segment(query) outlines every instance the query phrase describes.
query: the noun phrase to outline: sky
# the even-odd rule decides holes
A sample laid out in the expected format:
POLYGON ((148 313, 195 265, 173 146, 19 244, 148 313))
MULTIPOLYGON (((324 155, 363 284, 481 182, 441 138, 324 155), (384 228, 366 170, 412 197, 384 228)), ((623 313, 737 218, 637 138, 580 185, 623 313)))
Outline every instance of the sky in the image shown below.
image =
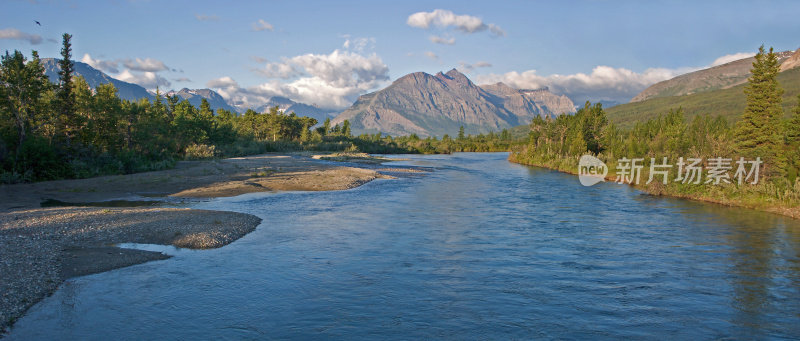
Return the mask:
POLYGON ((554 93, 565 94, 578 103, 584 100, 626 102, 649 85, 685 73, 752 55, 762 44, 780 51, 800 48, 800 1, 340 1, 183 1, 129 0, 95 1, 1 0, 0 5, 0 51, 20 50, 30 57, 30 50, 37 50, 42 57, 59 57, 62 33, 73 34, 73 57, 117 78, 152 89, 211 88, 238 104, 257 106, 275 95, 322 107, 345 109, 360 95, 383 88, 407 73, 420 71, 433 73, 457 68, 478 84, 502 81, 517 88, 550 88, 554 93))

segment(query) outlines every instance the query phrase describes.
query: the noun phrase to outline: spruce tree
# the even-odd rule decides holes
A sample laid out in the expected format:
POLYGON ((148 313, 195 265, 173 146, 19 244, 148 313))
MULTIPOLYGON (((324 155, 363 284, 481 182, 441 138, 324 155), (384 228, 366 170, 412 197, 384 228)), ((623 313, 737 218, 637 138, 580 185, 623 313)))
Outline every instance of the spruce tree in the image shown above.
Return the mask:
POLYGON ((324 129, 322 133, 323 136, 328 135, 331 131, 331 122, 330 117, 327 117, 323 124, 323 127, 324 129))
POLYGON ((75 112, 75 100, 72 91, 72 78, 74 71, 74 64, 71 59, 71 40, 72 36, 65 32, 62 37, 61 59, 59 62, 60 71, 59 72, 59 85, 57 93, 58 103, 58 114, 66 139, 67 145, 69 146, 73 133, 79 129, 80 122, 75 112))
POLYGON ((800 95, 798 95, 798 104, 794 107, 792 118, 788 121, 786 129, 786 141, 790 148, 796 148, 800 146, 800 95))
POLYGON ((344 120, 342 128, 342 132, 345 137, 351 137, 351 130, 350 123, 348 120, 344 120))
POLYGON ((783 90, 777 80, 779 69, 778 58, 771 47, 767 54, 762 44, 752 66, 751 73, 744 91, 746 95, 746 107, 741 120, 737 122, 734 132, 736 137, 736 146, 738 150, 738 156, 753 159, 760 156, 764 163, 764 174, 768 176, 780 176, 785 174, 786 157, 783 152, 783 126, 782 122, 783 112, 781 101, 783 90))
POLYGON ((790 181, 794 181, 800 172, 800 95, 798 95, 798 102, 793 111, 792 118, 787 122, 786 129, 786 142, 788 149, 787 155, 788 167, 788 176, 790 181))

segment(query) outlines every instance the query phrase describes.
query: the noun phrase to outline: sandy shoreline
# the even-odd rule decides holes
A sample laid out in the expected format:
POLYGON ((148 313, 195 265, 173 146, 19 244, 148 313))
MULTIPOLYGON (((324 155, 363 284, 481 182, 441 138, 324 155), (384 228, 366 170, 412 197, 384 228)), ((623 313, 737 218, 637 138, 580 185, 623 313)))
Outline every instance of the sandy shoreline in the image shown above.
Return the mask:
POLYGON ((130 201, 157 200, 173 202, 186 198, 226 197, 255 192, 300 190, 305 191, 343 190, 356 187, 378 178, 392 178, 378 171, 398 171, 398 169, 381 169, 379 162, 364 162, 364 168, 342 166, 334 162, 322 162, 306 156, 268 154, 255 156, 207 161, 180 162, 174 169, 152 172, 85 179, 52 181, 29 184, 0 185, 0 334, 34 304, 57 289, 60 284, 68 278, 106 271, 149 261, 169 258, 161 253, 117 248, 113 244, 126 243, 161 244, 195 249, 216 248, 226 245, 254 230, 261 220, 255 216, 239 213, 173 208, 145 207, 41 207, 44 200, 71 203, 90 203, 114 200, 130 201))

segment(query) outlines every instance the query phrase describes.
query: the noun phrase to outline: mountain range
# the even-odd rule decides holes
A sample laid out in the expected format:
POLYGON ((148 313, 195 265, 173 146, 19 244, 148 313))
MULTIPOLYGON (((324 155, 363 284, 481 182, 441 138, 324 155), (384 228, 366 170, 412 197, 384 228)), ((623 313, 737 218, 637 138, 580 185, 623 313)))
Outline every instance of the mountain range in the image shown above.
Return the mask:
POLYGON ((476 85, 458 70, 453 69, 445 73, 440 72, 434 75, 422 72, 411 73, 398 79, 384 89, 360 96, 356 102, 333 120, 331 124, 342 124, 344 120, 348 120, 354 133, 383 133, 395 136, 414 134, 421 136, 440 136, 446 134, 456 134, 462 125, 467 133, 485 133, 528 123, 535 116, 551 116, 575 112, 575 106, 569 98, 552 94, 548 89, 526 90, 518 90, 501 83, 480 86, 476 85))
MULTIPOLYGON (((630 102, 639 102, 653 98, 679 96, 730 88, 745 83, 750 74, 750 70, 755 59, 753 56, 713 67, 681 75, 655 84, 647 88, 633 98, 630 102)), ((781 71, 800 64, 800 48, 797 52, 791 51, 777 52, 779 62, 788 66, 781 71)))
POLYGON ((178 91, 168 91, 163 95, 177 96, 182 100, 188 100, 194 107, 200 107, 201 103, 204 98, 209 102, 210 107, 214 110, 222 109, 234 112, 238 112, 237 109, 232 106, 220 95, 214 91, 209 89, 192 89, 184 88, 178 91))
MULTIPOLYGON (((737 85, 722 87, 718 86, 714 89, 685 87, 686 94, 672 96, 658 95, 642 100, 607 108, 606 112, 610 121, 615 122, 620 128, 630 128, 638 122, 642 122, 665 114, 672 110, 682 108, 688 120, 698 115, 722 116, 731 124, 739 120, 746 106, 746 98, 744 90, 749 72, 749 67, 746 74, 738 76, 745 79, 737 85)), ((800 49, 787 58, 785 53, 781 53, 781 67, 777 79, 784 91, 782 102, 785 116, 791 115, 800 95, 800 49)), ((707 75, 715 73, 719 74, 719 67, 694 72, 703 79, 709 80, 713 78, 707 75)), ((738 67, 744 64, 751 68, 752 57, 722 65, 730 70, 732 65, 738 67)), ((678 77, 683 84, 691 84, 684 75, 678 77)), ((694 82, 694 84, 703 84, 703 82, 694 82)), ((672 84, 678 84, 677 80, 672 84)))
POLYGON ((300 116, 305 116, 314 118, 321 123, 328 118, 332 118, 338 114, 340 110, 327 108, 321 108, 316 106, 295 102, 288 98, 279 96, 274 96, 268 100, 268 102, 256 108, 255 111, 260 112, 268 112, 273 107, 277 106, 282 111, 289 113, 293 112, 300 116))
MULTIPOLYGON (((152 98, 152 95, 144 88, 138 85, 115 79, 85 63, 74 61, 74 75, 83 77, 91 88, 95 89, 98 85, 112 83, 118 91, 118 96, 123 99, 131 101, 136 101, 141 98, 152 98)), ((45 70, 45 74, 47 75, 51 82, 57 83, 59 78, 58 72, 60 71, 59 60, 54 58, 42 58, 41 63, 45 70)))
MULTIPOLYGON (((118 91, 118 95, 121 99, 136 101, 142 98, 154 99, 155 95, 139 85, 119 80, 85 63, 73 60, 75 70, 74 75, 83 77, 91 88, 96 88, 98 85, 112 83, 118 91)), ((177 96, 188 101, 194 106, 199 107, 202 99, 208 100, 212 110, 224 109, 229 111, 242 113, 248 109, 232 105, 216 92, 210 89, 192 89, 184 88, 178 91, 172 90, 164 93, 163 95, 177 96)), ((253 109, 259 112, 268 111, 270 107, 278 106, 287 113, 294 112, 298 115, 313 117, 321 122, 338 110, 320 108, 302 103, 298 103, 284 97, 273 97, 266 104, 253 109)), ((58 63, 60 59, 50 58, 42 58, 41 62, 47 75, 51 82, 58 82, 60 67, 58 63)))

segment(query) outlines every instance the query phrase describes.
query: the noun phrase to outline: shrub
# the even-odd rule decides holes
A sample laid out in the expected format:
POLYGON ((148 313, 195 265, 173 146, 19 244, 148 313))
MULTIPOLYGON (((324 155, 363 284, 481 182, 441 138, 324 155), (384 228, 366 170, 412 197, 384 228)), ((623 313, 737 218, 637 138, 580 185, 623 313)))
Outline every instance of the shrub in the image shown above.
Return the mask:
POLYGON ((185 158, 188 160, 192 160, 205 159, 212 158, 216 156, 216 147, 213 145, 199 144, 193 143, 185 148, 185 158))

